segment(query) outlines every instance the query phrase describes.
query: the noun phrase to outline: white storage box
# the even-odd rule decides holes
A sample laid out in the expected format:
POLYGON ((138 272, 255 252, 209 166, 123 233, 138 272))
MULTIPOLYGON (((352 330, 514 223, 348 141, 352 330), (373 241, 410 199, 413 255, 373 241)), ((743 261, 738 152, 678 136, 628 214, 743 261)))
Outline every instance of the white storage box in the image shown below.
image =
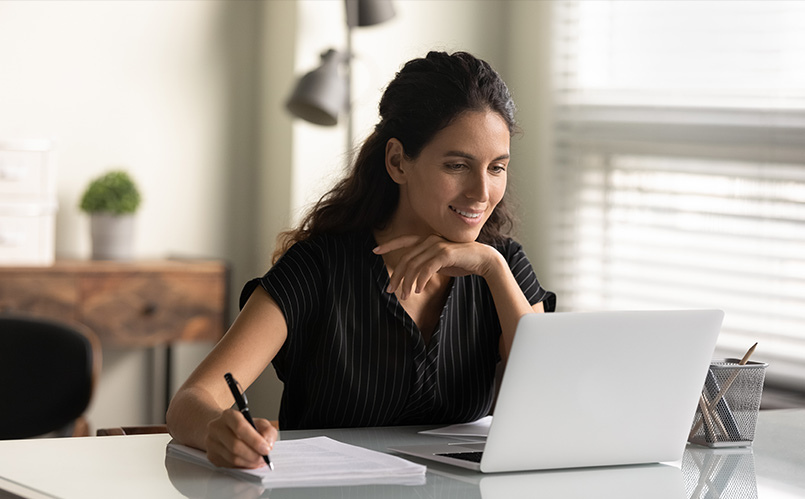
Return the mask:
POLYGON ((46 139, 0 139, 0 266, 21 265, 52 265, 55 254, 55 219, 57 208, 55 160, 52 142, 46 139))
POLYGON ((0 203, 0 265, 4 266, 17 265, 30 265, 35 266, 52 265, 54 261, 55 249, 55 222, 56 204, 34 203, 27 204, 17 203, 0 203))

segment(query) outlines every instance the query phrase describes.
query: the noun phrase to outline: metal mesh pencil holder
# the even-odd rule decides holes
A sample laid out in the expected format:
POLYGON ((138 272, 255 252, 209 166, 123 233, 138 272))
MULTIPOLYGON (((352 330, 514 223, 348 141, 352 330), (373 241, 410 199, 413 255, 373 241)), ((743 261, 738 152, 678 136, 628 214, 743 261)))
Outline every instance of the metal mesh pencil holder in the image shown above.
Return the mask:
POLYGON ((756 422, 760 405, 767 363, 749 362, 741 366, 738 359, 724 359, 711 362, 696 412, 691 432, 688 439, 691 443, 713 447, 750 446, 754 438, 756 422))

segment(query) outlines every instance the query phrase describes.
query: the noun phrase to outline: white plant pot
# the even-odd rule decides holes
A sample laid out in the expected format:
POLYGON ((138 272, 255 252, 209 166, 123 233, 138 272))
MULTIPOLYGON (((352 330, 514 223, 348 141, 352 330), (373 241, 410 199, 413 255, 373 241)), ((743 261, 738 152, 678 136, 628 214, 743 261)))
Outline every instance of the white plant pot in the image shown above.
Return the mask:
POLYGON ((134 214, 117 215, 105 213, 92 213, 91 218, 92 260, 133 260, 134 223, 134 214))

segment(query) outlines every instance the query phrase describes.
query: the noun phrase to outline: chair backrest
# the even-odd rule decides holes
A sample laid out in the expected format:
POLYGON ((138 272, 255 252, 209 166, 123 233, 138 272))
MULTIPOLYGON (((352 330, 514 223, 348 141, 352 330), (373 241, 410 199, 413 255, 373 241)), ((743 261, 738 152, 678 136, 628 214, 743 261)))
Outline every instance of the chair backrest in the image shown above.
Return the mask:
POLYGON ((100 373, 101 357, 100 343, 93 332, 81 325, 60 323, 52 320, 25 316, 0 316, 0 408, 0 439, 28 438, 59 431, 66 427, 71 427, 87 408, 91 400, 96 379, 100 373))

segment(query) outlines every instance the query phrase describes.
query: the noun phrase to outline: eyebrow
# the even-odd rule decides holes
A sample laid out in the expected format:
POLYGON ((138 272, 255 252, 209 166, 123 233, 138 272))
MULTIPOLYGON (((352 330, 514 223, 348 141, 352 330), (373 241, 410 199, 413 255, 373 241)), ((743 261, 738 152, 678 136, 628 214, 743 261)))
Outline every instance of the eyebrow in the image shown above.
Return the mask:
MULTIPOLYGON (((478 160, 475 156, 469 153, 463 151, 453 150, 454 151, 449 151, 445 153, 445 157, 453 156, 462 157, 471 160, 478 160)), ((506 159, 510 159, 510 154, 506 153, 497 157, 492 160, 497 161, 506 159)))

